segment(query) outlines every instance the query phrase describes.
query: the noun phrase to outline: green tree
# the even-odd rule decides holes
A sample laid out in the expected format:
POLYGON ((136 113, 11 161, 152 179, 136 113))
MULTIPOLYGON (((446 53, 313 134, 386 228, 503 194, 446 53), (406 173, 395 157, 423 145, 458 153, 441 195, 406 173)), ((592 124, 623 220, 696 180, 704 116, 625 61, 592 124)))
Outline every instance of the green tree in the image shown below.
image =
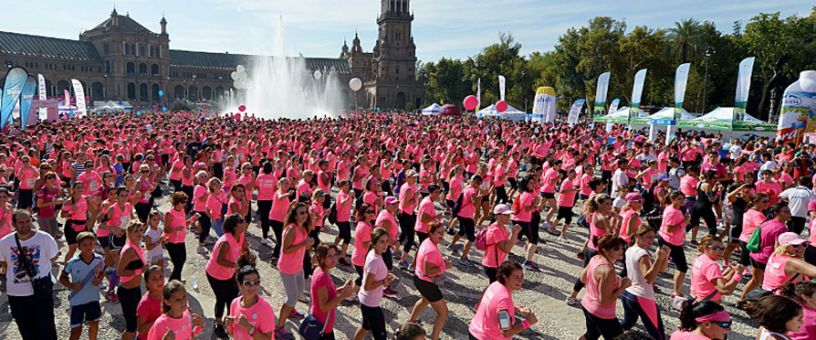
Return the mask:
POLYGON ((696 20, 692 18, 688 18, 674 23, 674 27, 667 29, 668 37, 672 43, 673 54, 678 57, 678 60, 682 63, 686 63, 690 61, 690 55, 700 48, 701 24, 696 20))

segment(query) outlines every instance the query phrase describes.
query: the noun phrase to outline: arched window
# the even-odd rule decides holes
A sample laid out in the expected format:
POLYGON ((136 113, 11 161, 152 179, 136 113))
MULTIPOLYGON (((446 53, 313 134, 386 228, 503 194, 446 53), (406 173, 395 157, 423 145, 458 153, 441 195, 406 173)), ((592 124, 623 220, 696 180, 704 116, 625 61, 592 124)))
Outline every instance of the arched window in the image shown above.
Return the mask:
POLYGON ((204 86, 202 90, 202 98, 208 100, 212 100, 212 91, 211 87, 207 86, 204 86))
POLYGON ((130 100, 135 100, 136 98, 136 85, 133 83, 128 83, 127 88, 127 98, 130 100))
POLYGON ((149 97, 148 90, 148 85, 144 83, 140 85, 140 101, 145 102, 147 102, 149 97))
POLYGON ((127 74, 134 74, 135 72, 135 64, 132 62, 128 62, 126 66, 126 70, 127 74))
POLYGON ((185 98, 185 91, 183 86, 179 85, 176 85, 174 89, 174 94, 175 98, 177 98, 181 99, 185 98))
POLYGON ((140 63, 139 68, 139 74, 142 75, 146 75, 147 73, 147 64, 143 63, 140 63))
POLYGON ((151 75, 157 75, 161 72, 160 71, 159 65, 155 64, 152 64, 151 67, 151 75))
POLYGON ((161 101, 161 98, 159 96, 160 85, 153 83, 151 91, 153 102, 157 102, 161 101))

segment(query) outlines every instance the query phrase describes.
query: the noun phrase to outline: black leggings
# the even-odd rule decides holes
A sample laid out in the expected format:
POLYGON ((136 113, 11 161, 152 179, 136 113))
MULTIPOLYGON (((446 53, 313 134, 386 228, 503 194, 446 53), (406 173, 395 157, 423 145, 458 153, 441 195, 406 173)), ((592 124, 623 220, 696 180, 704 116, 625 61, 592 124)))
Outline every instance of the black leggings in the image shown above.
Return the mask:
POLYGON ((171 274, 169 278, 171 280, 177 280, 181 281, 181 276, 184 264, 186 260, 186 250, 185 243, 167 243, 166 248, 170 257, 170 259, 173 265, 173 269, 171 274))
POLYGON ((192 199, 194 191, 194 188, 191 186, 186 186, 182 185, 182 192, 184 192, 188 197, 188 201, 185 207, 185 212, 188 213, 192 210, 193 205, 192 203, 192 199))
POLYGON ((273 257, 279 257, 283 241, 282 239, 282 235, 284 223, 280 221, 271 220, 270 225, 272 228, 276 238, 276 241, 273 252, 273 257))
POLYGON ((200 224, 201 228, 200 233, 198 237, 199 242, 202 243, 206 240, 210 233, 210 230, 212 226, 212 222, 209 216, 204 212, 198 212, 200 216, 198 220, 200 224))
POLYGON ((223 280, 219 280, 207 274, 207 278, 216 298, 215 309, 215 318, 220 319, 224 314, 225 306, 228 313, 230 312, 230 306, 232 302, 239 294, 239 288, 236 281, 233 279, 223 280))
POLYGON ((133 288, 124 288, 118 285, 116 293, 122 308, 122 312, 126 323, 126 331, 132 333, 137 330, 137 308, 142 296, 140 286, 137 286, 133 288))
POLYGON ((500 185, 495 188, 496 196, 496 203, 506 203, 510 201, 505 188, 504 185, 500 185))
POLYGON ((717 235, 717 227, 716 216, 714 212, 711 207, 696 207, 696 206, 691 209, 691 215, 690 220, 689 227, 687 231, 694 227, 699 227, 701 217, 706 225, 708 229, 710 235, 717 235))
POLYGON ((362 304, 360 306, 362 314, 362 329, 366 330, 371 332, 371 337, 376 340, 383 340, 387 339, 387 334, 385 317, 381 307, 369 307, 362 304))
POLYGON ((401 232, 399 236, 399 240, 403 245, 403 252, 409 252, 414 244, 414 235, 415 233, 414 228, 416 221, 416 215, 411 215, 400 212, 398 216, 399 223, 401 232))
POLYGON ((150 211, 152 207, 152 204, 148 202, 145 203, 140 202, 136 203, 135 208, 137 216, 142 223, 146 223, 147 220, 149 216, 150 211))
POLYGON ((662 237, 658 236, 658 242, 659 246, 665 245, 670 248, 670 257, 673 261, 675 265, 676 270, 682 273, 686 273, 688 270, 688 266, 683 246, 681 245, 673 245, 665 241, 662 237))
POLYGON ((622 334, 623 330, 617 318, 609 319, 602 319, 590 313, 584 308, 582 306, 582 310, 586 319, 586 332, 583 336, 588 340, 597 340, 602 336, 607 340, 611 340, 622 334))
POLYGON ((268 200, 258 200, 257 203, 258 209, 258 213, 260 220, 260 224, 262 231, 262 235, 264 239, 268 238, 270 223, 269 214, 271 210, 272 205, 272 201, 268 200))

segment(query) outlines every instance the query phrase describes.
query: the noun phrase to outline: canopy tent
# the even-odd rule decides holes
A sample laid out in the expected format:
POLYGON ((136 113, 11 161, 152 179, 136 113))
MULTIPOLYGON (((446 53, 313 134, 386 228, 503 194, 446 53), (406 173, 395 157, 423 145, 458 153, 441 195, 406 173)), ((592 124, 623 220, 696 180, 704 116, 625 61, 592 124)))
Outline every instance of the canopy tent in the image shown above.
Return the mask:
POLYGON ((120 101, 107 101, 102 105, 98 105, 95 103, 93 109, 90 110, 94 113, 99 112, 129 112, 132 110, 132 106, 129 102, 125 101, 124 102, 120 101))
POLYGON ((475 114, 479 118, 486 118, 484 117, 498 118, 506 120, 521 121, 527 119, 527 113, 524 112, 513 107, 508 104, 507 109, 503 112, 498 112, 495 107, 495 104, 491 104, 490 106, 486 107, 475 114))
POLYGON ((717 107, 716 109, 700 117, 691 120, 678 122, 678 126, 685 129, 704 130, 729 131, 754 131, 756 132, 771 131, 775 132, 776 126, 760 120, 745 113, 743 119, 739 121, 733 121, 734 111, 734 107, 717 107))
MULTIPOLYGON (((649 125, 656 120, 655 125, 667 125, 666 121, 674 119, 674 107, 665 107, 657 112, 647 117, 633 118, 630 123, 632 125, 637 125, 644 126, 649 125)), ((696 119, 698 116, 690 113, 683 109, 680 113, 679 121, 684 121, 696 119)))
MULTIPOLYGON (((630 108, 627 106, 625 106, 612 113, 602 116, 597 116, 593 118, 593 122, 606 122, 622 124, 628 124, 629 122, 630 108)), ((648 113, 642 111, 639 113, 639 117, 635 117, 635 119, 648 117, 648 113)))
POLYGON ((449 104, 444 104, 440 109, 439 114, 444 116, 461 115, 461 111, 459 107, 455 105, 449 104))
POLYGON ((434 103, 429 106, 421 110, 421 114, 424 115, 438 115, 442 107, 439 103, 434 103))

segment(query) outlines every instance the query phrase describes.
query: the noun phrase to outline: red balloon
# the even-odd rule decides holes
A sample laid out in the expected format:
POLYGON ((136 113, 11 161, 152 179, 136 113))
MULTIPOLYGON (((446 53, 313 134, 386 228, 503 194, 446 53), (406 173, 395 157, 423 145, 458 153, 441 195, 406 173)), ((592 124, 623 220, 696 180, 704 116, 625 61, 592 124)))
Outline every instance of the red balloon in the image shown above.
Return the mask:
POLYGON ((478 99, 473 95, 469 95, 464 99, 463 104, 464 108, 467 110, 474 110, 478 104, 478 99))
POLYGON ((508 105, 506 101, 500 100, 502 101, 497 102, 495 106, 497 111, 501 113, 507 110, 508 109, 508 105))
POLYGON ((244 105, 240 105, 238 108, 238 109, 240 112, 244 112, 246 110, 246 106, 244 105))

